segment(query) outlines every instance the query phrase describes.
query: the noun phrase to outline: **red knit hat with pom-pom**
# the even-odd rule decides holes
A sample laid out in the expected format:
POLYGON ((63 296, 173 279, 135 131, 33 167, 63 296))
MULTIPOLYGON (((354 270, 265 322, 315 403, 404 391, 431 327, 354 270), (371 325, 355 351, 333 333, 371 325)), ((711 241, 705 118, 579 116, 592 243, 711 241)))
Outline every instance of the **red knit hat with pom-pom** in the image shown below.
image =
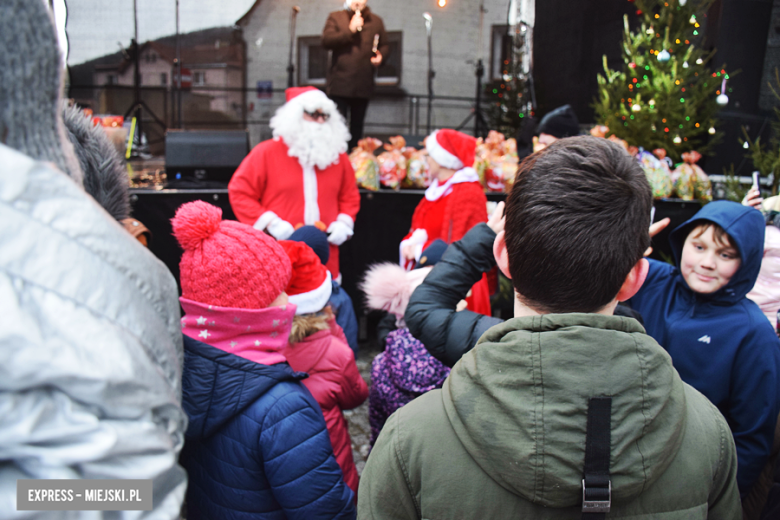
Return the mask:
POLYGON ((275 240, 263 232, 241 223, 222 219, 222 209, 202 201, 195 201, 180 206, 172 220, 173 233, 184 250, 180 265, 182 297, 202 303, 216 306, 249 309, 266 308, 284 291, 291 277, 291 263, 286 253, 275 240))

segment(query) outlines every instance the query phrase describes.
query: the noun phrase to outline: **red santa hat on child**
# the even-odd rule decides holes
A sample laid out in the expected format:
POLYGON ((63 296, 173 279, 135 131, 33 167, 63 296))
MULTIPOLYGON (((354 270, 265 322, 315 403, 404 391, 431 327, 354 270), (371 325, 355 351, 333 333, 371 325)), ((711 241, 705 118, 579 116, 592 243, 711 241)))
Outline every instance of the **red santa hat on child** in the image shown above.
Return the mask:
POLYGON ((430 157, 443 167, 455 170, 473 166, 475 158, 476 139, 463 133, 449 129, 442 129, 433 132, 425 141, 426 148, 430 157))
POLYGON ((308 86, 304 87, 291 87, 285 90, 287 104, 300 105, 305 110, 312 112, 318 109, 327 109, 326 112, 331 113, 335 107, 335 103, 327 97, 325 93, 315 87, 308 86))
POLYGON ((315 252, 305 243, 286 240, 278 242, 289 256, 292 267, 292 275, 286 289, 290 303, 296 304, 296 315, 308 314, 321 311, 327 304, 332 292, 331 274, 321 262, 315 252))

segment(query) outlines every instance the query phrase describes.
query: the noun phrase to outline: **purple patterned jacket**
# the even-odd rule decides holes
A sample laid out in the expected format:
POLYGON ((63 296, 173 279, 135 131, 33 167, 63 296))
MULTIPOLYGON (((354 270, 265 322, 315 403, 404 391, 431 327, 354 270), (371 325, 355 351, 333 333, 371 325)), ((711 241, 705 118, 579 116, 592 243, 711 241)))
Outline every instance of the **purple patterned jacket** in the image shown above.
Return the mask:
POLYGON ((371 377, 371 386, 369 396, 369 420, 371 428, 371 446, 375 442, 387 418, 398 409, 424 393, 442 386, 451 370, 430 355, 421 342, 414 338, 406 327, 390 332, 387 337, 385 351, 376 356, 372 364, 371 377))

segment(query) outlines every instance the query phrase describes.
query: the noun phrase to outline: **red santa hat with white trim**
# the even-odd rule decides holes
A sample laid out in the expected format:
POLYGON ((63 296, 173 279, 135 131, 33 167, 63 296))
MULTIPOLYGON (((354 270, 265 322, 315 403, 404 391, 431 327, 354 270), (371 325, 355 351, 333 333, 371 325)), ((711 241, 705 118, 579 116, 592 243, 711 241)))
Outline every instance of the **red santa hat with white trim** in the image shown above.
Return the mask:
POLYGON ((309 246, 302 242, 285 240, 278 242, 287 254, 292 265, 292 275, 285 291, 288 295, 289 301, 297 306, 296 315, 309 314, 319 312, 328 304, 332 291, 331 274, 320 261, 318 256, 309 246))
POLYGON ((332 114, 336 109, 336 104, 322 91, 310 85, 305 87, 291 87, 285 90, 287 104, 291 104, 300 105, 306 111, 313 112, 319 109, 326 109, 325 112, 332 114))
POLYGON ((457 131, 449 129, 442 129, 433 132, 425 141, 426 148, 430 157, 438 163, 442 167, 455 170, 459 170, 465 167, 472 167, 475 159, 476 139, 473 137, 457 131))

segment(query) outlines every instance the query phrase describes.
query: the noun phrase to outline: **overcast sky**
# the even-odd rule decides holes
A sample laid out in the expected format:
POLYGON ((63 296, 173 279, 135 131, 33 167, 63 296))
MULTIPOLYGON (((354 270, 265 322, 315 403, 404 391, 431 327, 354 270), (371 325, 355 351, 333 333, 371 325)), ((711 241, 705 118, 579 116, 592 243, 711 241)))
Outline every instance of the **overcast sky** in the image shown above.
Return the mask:
MULTIPOLYGON (((134 34, 133 0, 65 0, 67 6, 68 16, 66 28, 69 46, 68 64, 74 65, 119 50, 119 41, 124 47, 128 46, 134 34)), ((253 4, 255 0, 179 0, 180 29, 181 33, 212 27, 233 25, 253 4)), ((137 0, 139 42, 142 42, 175 33, 176 25, 176 0, 137 0)))

